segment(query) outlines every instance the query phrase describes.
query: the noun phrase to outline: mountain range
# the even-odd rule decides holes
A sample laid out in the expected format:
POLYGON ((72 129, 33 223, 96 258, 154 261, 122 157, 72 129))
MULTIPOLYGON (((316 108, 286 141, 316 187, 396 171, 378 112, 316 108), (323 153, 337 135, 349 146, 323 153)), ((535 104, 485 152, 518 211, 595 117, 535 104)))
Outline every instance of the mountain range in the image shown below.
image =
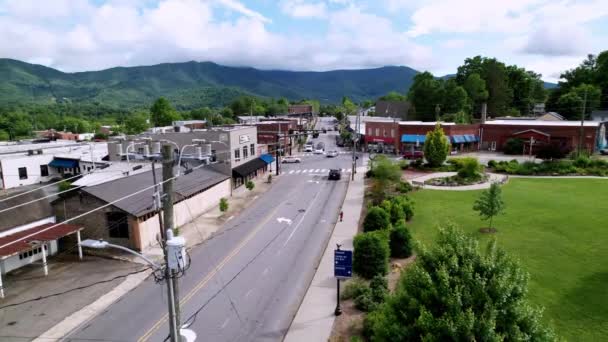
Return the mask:
POLYGON ((10 59, 0 59, 0 104, 27 103, 50 104, 60 102, 84 102, 124 108, 147 107, 158 97, 165 96, 179 109, 189 109, 204 106, 223 106, 237 97, 245 94, 266 97, 284 97, 290 100, 317 99, 324 103, 338 103, 345 95, 357 102, 368 99, 375 99, 392 91, 406 93, 418 71, 404 66, 392 66, 370 69, 317 72, 262 70, 246 67, 230 67, 208 62, 167 63, 149 66, 119 67, 98 71, 67 73, 51 68, 10 59))

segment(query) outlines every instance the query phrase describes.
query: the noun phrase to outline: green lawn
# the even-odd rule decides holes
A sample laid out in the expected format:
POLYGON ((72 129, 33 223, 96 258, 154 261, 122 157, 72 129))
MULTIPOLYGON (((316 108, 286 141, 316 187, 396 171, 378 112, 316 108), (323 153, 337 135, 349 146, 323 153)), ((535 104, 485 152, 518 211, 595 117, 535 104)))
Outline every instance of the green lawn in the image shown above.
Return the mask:
POLYGON ((464 230, 479 238, 482 243, 496 237, 498 243, 518 259, 531 276, 529 296, 533 302, 545 308, 544 319, 552 324, 559 336, 570 341, 608 341, 608 180, 578 179, 512 179, 503 188, 503 195, 506 205, 506 213, 494 220, 498 233, 490 235, 478 233, 480 227, 487 226, 471 208, 479 192, 426 190, 415 192, 411 196, 416 202, 415 216, 409 226, 415 238, 428 245, 435 239, 438 225, 448 221, 455 222, 464 230))

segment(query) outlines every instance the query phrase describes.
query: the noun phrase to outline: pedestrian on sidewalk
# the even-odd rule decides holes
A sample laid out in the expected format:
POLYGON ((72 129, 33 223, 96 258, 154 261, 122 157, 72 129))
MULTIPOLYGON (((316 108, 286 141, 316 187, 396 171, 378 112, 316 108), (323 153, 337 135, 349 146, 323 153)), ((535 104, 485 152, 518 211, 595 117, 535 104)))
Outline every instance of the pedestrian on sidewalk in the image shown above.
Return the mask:
POLYGON ((339 215, 340 221, 341 223, 343 220, 343 211, 341 210, 339 215))

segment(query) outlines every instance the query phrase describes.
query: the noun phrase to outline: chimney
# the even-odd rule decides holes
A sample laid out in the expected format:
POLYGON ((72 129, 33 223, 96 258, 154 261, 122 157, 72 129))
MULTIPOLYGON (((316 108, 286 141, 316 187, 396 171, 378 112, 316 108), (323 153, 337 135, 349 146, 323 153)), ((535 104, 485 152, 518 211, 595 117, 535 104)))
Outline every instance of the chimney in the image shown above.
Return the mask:
POLYGON ((487 118, 487 103, 483 102, 485 103, 482 103, 481 112, 481 123, 484 124, 486 122, 487 118))

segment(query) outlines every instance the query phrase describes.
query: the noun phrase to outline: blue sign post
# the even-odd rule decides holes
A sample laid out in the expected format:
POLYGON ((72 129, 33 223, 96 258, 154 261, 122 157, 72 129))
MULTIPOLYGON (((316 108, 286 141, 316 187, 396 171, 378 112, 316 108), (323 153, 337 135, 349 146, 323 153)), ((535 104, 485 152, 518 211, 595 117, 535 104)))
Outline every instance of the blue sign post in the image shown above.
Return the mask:
POLYGON ((338 249, 334 251, 334 276, 337 278, 352 278, 352 251, 338 249))
POLYGON ((337 317, 342 313, 340 305, 340 279, 347 279, 352 277, 352 251, 344 250, 340 249, 341 245, 337 244, 337 248, 334 252, 334 275, 337 280, 337 304, 334 312, 337 317))

